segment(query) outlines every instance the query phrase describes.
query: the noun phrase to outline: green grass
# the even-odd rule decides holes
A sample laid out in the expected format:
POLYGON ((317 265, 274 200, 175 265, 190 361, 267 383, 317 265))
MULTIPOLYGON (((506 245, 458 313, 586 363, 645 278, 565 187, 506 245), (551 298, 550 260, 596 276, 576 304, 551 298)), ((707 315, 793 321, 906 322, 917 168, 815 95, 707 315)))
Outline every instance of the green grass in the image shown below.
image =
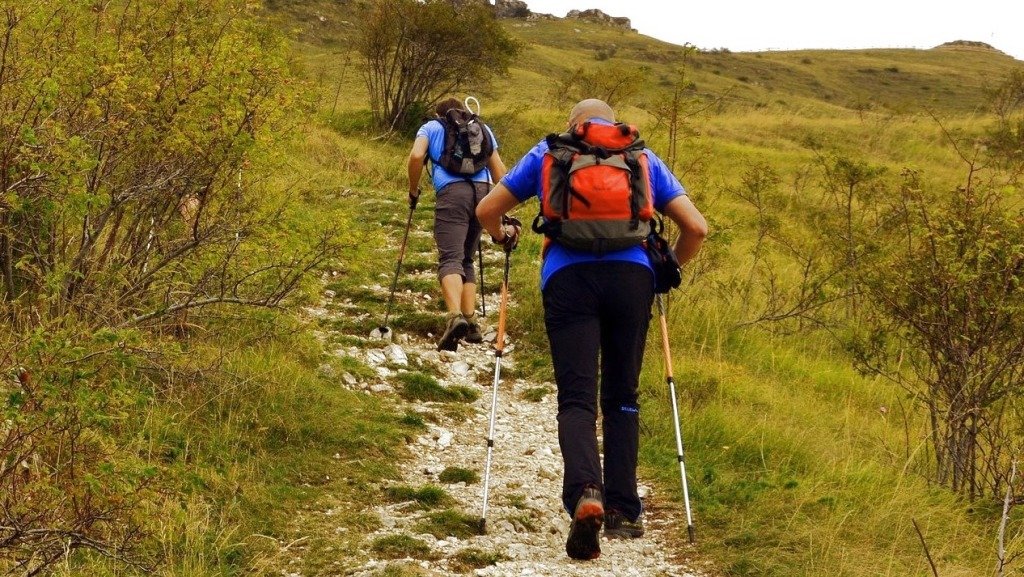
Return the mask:
POLYGON ((403 534, 382 537, 374 540, 370 549, 385 559, 398 559, 408 557, 423 559, 429 559, 434 557, 429 545, 422 541, 411 536, 403 534))
POLYGON ((438 337, 441 333, 444 326, 444 319, 440 309, 440 305, 434 305, 429 308, 437 308, 436 312, 424 312, 420 311, 408 312, 403 312, 396 316, 391 324, 395 329, 425 337, 433 336, 438 337))
POLYGON ((508 559, 504 554, 496 552, 487 552, 480 549, 471 547, 459 551, 449 562, 449 566, 454 570, 463 573, 469 573, 476 569, 487 567, 508 559))
MULTIPOLYGON (((403 441, 410 429, 396 420, 396 409, 386 401, 340 388, 324 379, 317 371, 319 348, 307 334, 292 332, 249 344, 249 331, 262 332, 264 327, 236 323, 232 332, 220 331, 218 345, 194 338, 180 368, 184 375, 202 366, 203 381, 180 380, 177 389, 164 391, 162 401, 145 409, 145 443, 141 450, 160 459, 173 483, 162 488, 178 498, 151 504, 148 511, 153 538, 161 543, 163 562, 154 575, 197 575, 232 574, 244 569, 277 564, 281 558, 277 543, 295 540, 311 528, 293 527, 294 512, 326 500, 343 510, 354 510, 372 483, 397 476, 393 464, 402 454, 403 441)), ((119 575, 111 561, 84 554, 68 566, 68 574, 119 575)), ((377 518, 361 514, 347 514, 333 519, 334 526, 347 526, 355 536, 377 527, 377 518)), ((314 564, 323 542, 310 543, 310 562, 314 564)), ((352 540, 338 539, 331 548, 357 548, 352 540)), ((290 324, 285 316, 273 320, 282 329, 290 324)))
POLYGON ((479 516, 465 513, 451 509, 428 513, 425 519, 416 525, 417 531, 430 534, 437 538, 441 539, 452 536, 461 539, 466 539, 479 534, 479 516))
POLYGON ((543 401, 545 397, 554 391, 551 387, 544 386, 540 387, 531 387, 525 390, 520 393, 520 398, 525 401, 532 402, 539 402, 543 401))
POLYGON ((475 471, 459 467, 447 467, 439 474, 439 482, 452 484, 459 483, 473 484, 479 482, 479 474, 475 471))
MULTIPOLYGON (((985 532, 963 513, 965 507, 945 491, 929 487, 897 450, 902 424, 884 419, 877 408, 894 405, 896 392, 883 384, 864 380, 848 369, 834 364, 834 355, 809 356, 787 341, 740 338, 719 358, 688 358, 687 348, 674 352, 681 364, 679 384, 682 428, 687 445, 687 470, 697 526, 706 550, 734 575, 817 575, 827 567, 830 574, 914 574, 921 569, 921 550, 910 520, 949 530, 929 533, 929 548, 944 560, 943 566, 951 575, 987 563, 985 532)), ((651 433, 642 441, 645 472, 671 488, 677 507, 681 500, 669 404, 653 358, 648 358, 643 411, 651 433)))
MULTIPOLYGON (((509 28, 527 47, 506 77, 469 91, 480 96, 508 167, 546 134, 563 127, 567 107, 553 105, 549 94, 559 76, 577 67, 598 65, 596 54, 614 42, 615 54, 600 65, 648 68, 648 79, 636 96, 616 106, 621 118, 637 124, 652 149, 665 154, 670 143, 655 107, 685 63, 689 98, 701 100, 688 109, 675 170, 712 224, 712 237, 672 301, 669 326, 699 553, 725 575, 848 577, 930 575, 911 521, 919 522, 943 577, 990 573, 998 511, 989 503, 968 504, 927 482, 918 449, 922 421, 897 409, 908 402, 892 386, 856 375, 846 354, 823 334, 808 330, 786 338, 768 326, 738 327, 764 301, 757 289, 741 300, 736 287, 745 279, 757 228, 752 208, 734 196, 744 173, 757 162, 772 166, 780 176, 772 218, 799 240, 833 232, 810 229, 803 216, 822 205, 821 156, 862 159, 895 175, 906 166, 923 170, 925 182, 953 191, 967 174, 946 140, 946 133, 971 137, 987 122, 983 89, 1022 64, 993 52, 953 49, 701 53, 684 60, 682 48, 636 34, 583 23, 538 21, 534 26, 509 28)), ((166 502, 154 503, 146 515, 164 562, 157 575, 229 575, 281 569, 280 547, 307 534, 301 574, 334 574, 336 560, 354 564, 381 521, 365 511, 293 525, 298 510, 359 510, 366 494, 395 479, 404 444, 442 416, 465 418, 478 392, 466 387, 443 387, 428 369, 400 373, 393 384, 405 399, 446 403, 425 414, 402 412, 383 398, 347 391, 316 371, 324 362, 361 380, 377 378, 375 371, 354 357, 326 357, 308 329, 289 315, 260 320, 255 317, 205 326, 175 370, 188 375, 142 411, 141 453, 158 459, 173 472, 166 502)), ((285 217, 295 242, 306 242, 316 227, 327 223, 344 231, 344 246, 323 268, 328 288, 359 311, 323 324, 332 345, 370 346, 364 338, 384 317, 405 218, 405 160, 411 142, 398 136, 383 137, 369 125, 366 93, 350 44, 358 31, 357 12, 349 2, 277 1, 270 15, 293 37, 297 71, 315 97, 317 112, 294 111, 300 131, 279 149, 265 187, 290 207, 285 217)), ((509 333, 516 345, 514 365, 503 368, 502 376, 538 383, 521 393, 525 402, 541 402, 551 393, 552 375, 538 290, 539 239, 527 233, 511 260, 509 333)), ((657 327, 653 325, 642 377, 642 474, 653 483, 668 514, 683 519, 672 419, 667 397, 657 327)), ((426 196, 416 210, 390 324, 397 331, 424 337, 438 334, 443 323, 432 238, 433 196, 425 182, 426 196), (430 293, 429 304, 403 293, 430 293)), ((439 536, 475 534, 477 518, 448 509, 429 513, 418 529, 439 536)), ((384 558, 433 558, 428 545, 406 534, 376 539, 369 548, 384 558)), ((451 506, 442 489, 393 486, 385 495, 431 508, 451 506)), ((112 561, 83 554, 61 571, 76 575, 123 575, 112 561)), ((451 562, 466 571, 502 561, 502 554, 466 549, 451 562)), ((522 510, 510 520, 527 529, 541 525, 519 495, 509 502, 522 510)), ((441 483, 479 482, 473 471, 447 469, 441 483)), ((390 564, 382 575, 418 575, 417 568, 390 564)), ((488 260, 488 288, 495 291, 499 260, 488 260)), ((799 271, 782 267, 778 281, 792 287, 799 271)), ((538 206, 532 200, 516 213, 526 223, 538 206)))
POLYGON ((377 374, 375 370, 360 360, 349 356, 339 356, 331 359, 330 363, 336 374, 348 374, 359 380, 368 380, 376 378, 377 374))
POLYGON ((444 489, 436 486, 428 485, 417 489, 406 486, 401 486, 389 487, 384 490, 385 497, 392 502, 399 502, 410 501, 423 508, 428 509, 451 504, 453 500, 444 489))
POLYGON ((417 430, 426 430, 426 420, 423 415, 418 413, 406 412, 401 419, 402 424, 410 428, 417 430))
POLYGON ((399 394, 409 400, 458 402, 466 403, 475 401, 479 397, 479 393, 472 389, 461 385, 443 386, 432 376, 417 372, 407 372, 398 374, 397 379, 401 386, 399 394))

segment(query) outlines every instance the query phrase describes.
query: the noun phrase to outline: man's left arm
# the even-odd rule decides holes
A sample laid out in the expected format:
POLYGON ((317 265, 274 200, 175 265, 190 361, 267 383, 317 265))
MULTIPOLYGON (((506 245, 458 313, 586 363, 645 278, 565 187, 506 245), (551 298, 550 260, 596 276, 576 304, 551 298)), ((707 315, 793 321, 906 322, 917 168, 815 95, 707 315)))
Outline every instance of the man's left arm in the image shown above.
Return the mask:
POLYGON ((656 205, 663 214, 676 224, 680 232, 673 249, 681 266, 693 259, 699 251, 708 233, 708 226, 706 220, 691 200, 684 187, 659 157, 648 150, 647 154, 651 172, 651 179, 656 205))
POLYGON ((487 163, 487 167, 493 183, 497 183, 503 178, 506 173, 506 168, 496 148, 489 158, 487 163))
POLYGON ((680 233, 674 244, 673 248, 680 265, 687 263, 697 255, 708 233, 708 226, 704 217, 686 194, 682 194, 667 203, 664 209, 664 214, 678 226, 680 233))

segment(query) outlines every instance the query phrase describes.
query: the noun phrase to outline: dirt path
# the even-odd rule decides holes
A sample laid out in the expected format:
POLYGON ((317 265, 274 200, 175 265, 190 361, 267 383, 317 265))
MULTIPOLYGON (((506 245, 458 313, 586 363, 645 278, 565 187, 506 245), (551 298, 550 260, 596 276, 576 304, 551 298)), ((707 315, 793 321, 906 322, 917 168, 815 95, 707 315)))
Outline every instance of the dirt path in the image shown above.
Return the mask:
MULTIPOLYGON (((487 534, 438 539, 422 531, 425 513, 407 502, 372 504, 372 510, 381 520, 381 529, 365 536, 367 559, 361 566, 344 574, 365 577, 394 574, 386 569, 396 561, 393 556, 377 556, 369 545, 389 536, 408 536, 428 545, 431 553, 411 555, 399 562, 417 572, 397 574, 504 576, 648 576, 703 577, 700 569, 688 566, 684 559, 694 557, 694 550, 678 537, 686 532, 676 525, 683 512, 658 507, 659 497, 647 484, 640 487, 645 501, 646 536, 637 540, 602 540, 602 557, 592 562, 571 561, 563 551, 569 520, 559 501, 562 465, 557 442, 554 385, 502 377, 499 386, 487 518, 487 534), (495 563, 479 568, 462 563, 467 558, 485 557, 495 563)), ((369 347, 344 350, 375 368, 381 378, 377 383, 348 382, 348 386, 373 394, 393 395, 411 412, 435 416, 423 434, 410 443, 411 458, 399 465, 403 478, 397 485, 414 487, 441 486, 456 502, 448 507, 479 518, 481 512, 486 446, 494 376, 493 329, 488 329, 483 344, 461 346, 456 353, 438 353, 433 340, 392 332, 396 341, 376 341, 369 347), (479 399, 454 411, 452 403, 405 402, 395 393, 397 373, 413 371, 436 375, 441 386, 465 386, 479 392, 479 399), (440 474, 451 467, 477 472, 479 482, 442 483, 440 474)), ((511 334, 502 364, 504 375, 514 374, 516 340, 511 334)), ((488 295, 489 322, 497 322, 497 295, 488 295)), ((403 299, 430 299, 430 295, 402 294, 403 299)), ((388 292, 382 283, 365 289, 388 292)))

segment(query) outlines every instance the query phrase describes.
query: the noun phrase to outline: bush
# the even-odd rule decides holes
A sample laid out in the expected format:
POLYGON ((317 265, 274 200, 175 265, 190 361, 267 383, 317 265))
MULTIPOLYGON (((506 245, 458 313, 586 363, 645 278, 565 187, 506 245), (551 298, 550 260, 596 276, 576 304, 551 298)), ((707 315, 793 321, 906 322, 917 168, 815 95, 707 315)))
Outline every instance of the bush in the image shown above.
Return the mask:
POLYGON ((0 234, 0 312, 23 323, 40 325, 75 318, 93 326, 160 323, 182 330, 187 310, 221 304, 275 306, 295 291, 302 276, 335 248, 328 237, 308 251, 277 229, 282 211, 258 185, 264 151, 287 129, 282 112, 297 103, 295 93, 286 87, 288 75, 280 39, 249 21, 246 9, 229 0, 156 3, 131 10, 64 0, 27 4, 8 10, 5 33, 0 41, 6 59, 0 85, 6 111, 0 120, 0 167, 6 192, 0 234))
POLYGON ((108 331, 96 334, 68 330, 33 336, 23 349, 11 342, 0 342, 0 359, 18 359, 16 375, 5 374, 0 382, 0 488, 0 573, 18 566, 26 575, 59 562, 70 550, 89 549, 117 557, 137 566, 149 566, 154 561, 143 552, 139 511, 156 499, 160 483, 154 467, 138 456, 137 447, 121 445, 122 434, 133 425, 142 407, 151 399, 152 392, 135 384, 143 380, 138 370, 141 359, 130 353, 138 341, 138 335, 108 331), (14 386, 7 384, 13 375, 14 386))

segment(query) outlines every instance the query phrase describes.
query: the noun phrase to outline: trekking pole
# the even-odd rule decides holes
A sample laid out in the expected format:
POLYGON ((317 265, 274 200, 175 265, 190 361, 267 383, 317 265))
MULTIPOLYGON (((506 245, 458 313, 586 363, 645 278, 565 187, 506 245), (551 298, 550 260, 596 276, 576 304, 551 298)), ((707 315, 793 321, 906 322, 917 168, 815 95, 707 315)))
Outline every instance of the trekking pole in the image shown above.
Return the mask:
POLYGON ((681 479, 687 522, 688 537, 691 544, 695 544, 695 531, 692 519, 685 468, 683 443, 682 439, 677 401, 669 343, 665 307, 660 293, 655 296, 659 312, 662 340, 662 345, 665 355, 666 379, 670 392, 677 450, 677 458, 680 468, 681 479))
POLYGON ((411 225, 414 210, 418 202, 419 196, 422 192, 418 188, 416 197, 410 198, 408 216, 396 266, 385 317, 384 322, 378 329, 382 338, 391 330, 387 325, 391 312, 402 262, 404 257, 411 225))
POLYGON ((498 330, 495 345, 495 365, 490 415, 489 430, 487 438, 487 452, 484 479, 484 488, 482 510, 478 531, 482 534, 486 533, 486 521, 489 487, 490 468, 494 443, 494 435, 497 401, 501 364, 504 346, 506 314, 508 295, 508 282, 510 266, 510 250, 505 250, 504 273, 501 289, 499 312, 498 330))

